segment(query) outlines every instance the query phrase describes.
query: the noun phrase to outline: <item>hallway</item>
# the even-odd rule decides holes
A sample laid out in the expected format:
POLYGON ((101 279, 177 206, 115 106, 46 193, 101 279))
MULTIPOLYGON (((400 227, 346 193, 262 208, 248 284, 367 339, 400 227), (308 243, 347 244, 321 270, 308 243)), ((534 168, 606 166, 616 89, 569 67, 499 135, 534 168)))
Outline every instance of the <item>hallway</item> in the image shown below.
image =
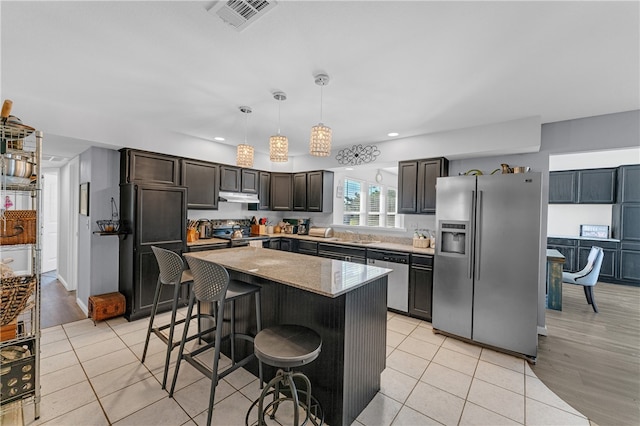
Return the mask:
POLYGON ((85 314, 78 306, 76 302, 76 291, 67 291, 63 285, 57 279, 57 271, 53 270, 41 274, 41 286, 42 290, 41 297, 41 328, 43 329, 80 320, 86 318, 85 314))

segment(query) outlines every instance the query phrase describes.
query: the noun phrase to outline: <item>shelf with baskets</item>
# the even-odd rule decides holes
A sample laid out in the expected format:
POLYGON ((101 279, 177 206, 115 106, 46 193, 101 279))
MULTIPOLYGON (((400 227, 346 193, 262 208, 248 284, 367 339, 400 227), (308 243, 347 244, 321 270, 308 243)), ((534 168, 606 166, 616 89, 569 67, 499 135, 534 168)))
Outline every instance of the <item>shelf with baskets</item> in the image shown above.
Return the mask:
POLYGON ((35 419, 39 418, 40 391, 39 378, 40 372, 41 254, 41 218, 42 206, 40 170, 43 134, 26 126, 7 123, 4 119, 0 123, 1 161, 0 188, 0 252, 2 259, 0 323, 0 414, 23 407, 18 402, 34 404, 35 419), (16 261, 21 272, 13 272, 11 260, 16 261))

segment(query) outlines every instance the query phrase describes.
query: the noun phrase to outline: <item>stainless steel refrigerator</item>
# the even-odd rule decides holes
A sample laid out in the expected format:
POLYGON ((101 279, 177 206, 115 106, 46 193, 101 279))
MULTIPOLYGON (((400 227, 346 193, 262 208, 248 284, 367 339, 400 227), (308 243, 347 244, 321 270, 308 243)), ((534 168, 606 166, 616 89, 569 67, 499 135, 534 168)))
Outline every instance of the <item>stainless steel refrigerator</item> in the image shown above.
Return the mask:
POLYGON ((447 177, 437 178, 436 208, 437 242, 434 265, 433 311, 432 324, 435 329, 495 347, 533 357, 537 356, 537 309, 540 255, 541 201, 541 173, 523 173, 517 174, 447 177))

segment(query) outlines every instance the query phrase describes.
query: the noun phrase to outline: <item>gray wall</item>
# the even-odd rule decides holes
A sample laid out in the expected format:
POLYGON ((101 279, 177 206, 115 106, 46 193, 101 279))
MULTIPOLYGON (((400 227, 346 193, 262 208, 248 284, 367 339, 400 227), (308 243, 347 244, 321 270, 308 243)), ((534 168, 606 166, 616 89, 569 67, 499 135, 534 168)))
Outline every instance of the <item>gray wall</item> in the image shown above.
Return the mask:
POLYGON ((98 230, 96 220, 111 219, 111 196, 119 203, 119 163, 120 157, 117 151, 102 148, 92 147, 80 155, 80 183, 90 182, 89 216, 80 215, 75 211, 78 216, 78 275, 77 298, 82 308, 86 309, 89 296, 118 291, 118 266, 119 248, 117 236, 103 236, 92 234, 98 230))

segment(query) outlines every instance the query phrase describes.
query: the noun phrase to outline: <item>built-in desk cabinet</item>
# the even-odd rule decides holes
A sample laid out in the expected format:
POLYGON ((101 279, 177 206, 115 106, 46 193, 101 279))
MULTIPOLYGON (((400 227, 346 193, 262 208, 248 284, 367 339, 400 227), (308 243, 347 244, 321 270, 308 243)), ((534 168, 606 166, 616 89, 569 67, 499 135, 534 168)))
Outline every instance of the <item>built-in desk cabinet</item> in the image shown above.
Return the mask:
POLYGON ((563 271, 568 272, 575 272, 576 268, 578 252, 578 245, 576 239, 554 238, 548 238, 547 243, 547 248, 552 249, 558 250, 565 258, 565 262, 563 266, 563 271))
POLYGON ((217 164, 187 159, 182 159, 182 185, 187 187, 187 207, 190 209, 218 210, 219 186, 219 165, 217 164))
POLYGON ((640 165, 626 165, 618 167, 618 203, 640 203, 640 165))
POLYGON ((549 185, 549 204, 612 204, 616 202, 616 182, 617 168, 601 168, 599 169, 588 169, 550 172, 549 185))
POLYGON ((600 272, 599 279, 605 281, 616 279, 617 273, 618 257, 619 243, 611 241, 589 240, 580 239, 578 242, 578 253, 576 270, 580 270, 586 266, 588 256, 592 246, 597 246, 603 248, 604 257, 600 272))

